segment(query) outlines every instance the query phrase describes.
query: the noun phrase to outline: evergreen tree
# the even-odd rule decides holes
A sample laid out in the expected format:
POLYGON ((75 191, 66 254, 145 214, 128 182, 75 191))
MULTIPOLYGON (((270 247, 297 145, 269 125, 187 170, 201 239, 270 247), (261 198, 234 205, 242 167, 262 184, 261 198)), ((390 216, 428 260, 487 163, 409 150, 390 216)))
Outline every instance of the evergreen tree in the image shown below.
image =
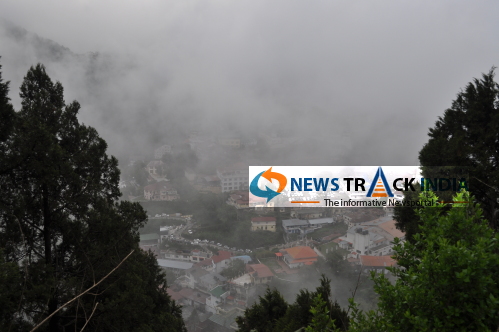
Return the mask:
MULTIPOLYGON (((434 127, 429 130, 429 139, 419 153, 419 160, 422 167, 422 173, 425 178, 459 178, 464 177, 468 179, 468 189, 473 192, 477 200, 482 206, 485 217, 493 228, 499 228, 498 219, 499 175, 499 85, 494 81, 494 67, 487 74, 483 74, 481 79, 475 79, 466 86, 464 90, 458 93, 450 108, 445 111, 443 117, 439 117, 434 127)), ((401 206, 394 209, 395 213, 394 217, 397 222, 397 228, 406 232, 407 239, 411 241, 414 234, 419 233, 419 223, 415 207, 405 207, 401 206)), ((450 201, 453 193, 441 191, 437 193, 441 200, 450 201)), ((405 200, 415 200, 417 193, 405 192, 405 200)))
POLYGON ((243 317, 237 317, 236 321, 240 332, 249 332, 255 330, 259 332, 272 332, 277 322, 286 312, 288 305, 280 293, 277 289, 271 290, 268 288, 263 297, 259 297, 259 301, 249 308, 246 309, 243 317))
POLYGON ((18 330, 32 327, 46 318, 51 317, 38 330, 59 331, 70 330, 108 330, 131 331, 141 330, 156 331, 185 331, 179 308, 166 292, 166 282, 154 258, 138 249, 138 229, 145 223, 146 215, 140 205, 127 202, 117 203, 120 193, 118 188, 119 172, 116 159, 106 154, 107 145, 94 129, 79 123, 77 117, 80 106, 76 101, 65 105, 62 84, 52 82, 41 64, 29 70, 21 86, 22 109, 17 113, 11 136, 6 142, 3 171, 0 175, 1 190, 0 223, 0 244, 6 261, 20 267, 17 282, 23 288, 13 320, 18 330), (91 291, 66 306, 67 302, 98 282, 118 266, 116 270, 91 291), (123 261, 133 249, 133 254, 123 261))
MULTIPOLYGON (((494 228, 499 227, 495 212, 499 207, 497 200, 499 196, 499 86, 494 80, 494 67, 487 73, 482 75, 482 79, 475 79, 466 86, 464 90, 459 92, 451 107, 445 111, 443 117, 439 117, 435 125, 429 132, 429 140, 423 147, 419 154, 419 158, 425 178, 442 178, 458 176, 462 175, 469 178, 468 189, 473 192, 477 200, 481 204, 484 211, 484 215, 494 228)), ((451 199, 443 192, 438 194, 441 199, 447 200, 451 199)))
POLYGON ((268 289, 264 297, 262 298, 250 308, 245 311, 244 317, 238 317, 237 322, 239 326, 239 331, 255 331, 293 332, 306 327, 312 324, 314 318, 322 317, 327 310, 328 322, 334 321, 337 328, 341 331, 347 331, 349 324, 349 319, 346 310, 342 309, 336 301, 331 302, 331 290, 330 286, 331 280, 322 275, 320 282, 320 286, 313 292, 306 290, 300 290, 295 302, 289 305, 284 301, 281 294, 276 290, 271 291, 268 289), (274 303, 279 309, 270 318, 268 312, 272 312, 271 307, 274 303), (322 299, 318 302, 317 298, 322 299))
MULTIPOLYGON (((421 220, 420 232, 414 236, 414 243, 396 241, 395 254, 399 267, 390 269, 397 279, 394 284, 383 275, 374 275, 375 289, 379 296, 378 310, 364 314, 354 306, 351 331, 496 331, 498 327, 499 297, 499 235, 494 233, 482 216, 482 211, 478 205, 454 203, 450 210, 443 206, 424 207, 417 212, 421 220)), ((473 200, 466 192, 456 195, 455 202, 473 200)), ((426 199, 437 199, 433 193, 428 193, 426 199)))

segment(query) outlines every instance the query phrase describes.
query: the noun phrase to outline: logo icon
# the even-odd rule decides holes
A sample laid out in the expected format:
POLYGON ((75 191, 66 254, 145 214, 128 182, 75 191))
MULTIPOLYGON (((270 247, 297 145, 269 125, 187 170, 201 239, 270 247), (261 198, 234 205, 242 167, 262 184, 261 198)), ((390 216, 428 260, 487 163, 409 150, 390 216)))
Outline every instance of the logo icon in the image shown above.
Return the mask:
POLYGON ((254 195, 258 197, 267 198, 267 203, 272 199, 281 193, 284 188, 286 187, 287 181, 286 177, 282 174, 276 172, 272 172, 272 166, 269 169, 258 174, 252 181, 250 185, 250 192, 254 195), (258 187, 258 181, 262 177, 270 182, 274 179, 279 182, 279 186, 276 192, 267 186, 265 186, 266 190, 263 190, 258 187))
POLYGON ((378 169, 375 175, 367 194, 366 197, 392 197, 394 196, 392 192, 381 167, 378 167, 378 169))

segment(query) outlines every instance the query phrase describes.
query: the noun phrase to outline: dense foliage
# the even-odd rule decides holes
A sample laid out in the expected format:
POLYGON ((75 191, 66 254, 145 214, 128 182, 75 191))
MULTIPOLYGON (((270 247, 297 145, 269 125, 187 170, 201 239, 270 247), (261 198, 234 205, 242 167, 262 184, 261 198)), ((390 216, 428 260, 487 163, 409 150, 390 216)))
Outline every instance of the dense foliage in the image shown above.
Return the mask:
POLYGON ((286 331, 293 332, 301 328, 317 326, 323 324, 324 326, 337 328, 341 331, 346 331, 349 324, 349 319, 346 311, 341 308, 337 302, 331 300, 331 295, 330 280, 323 275, 321 279, 321 285, 313 292, 306 290, 301 290, 297 296, 294 304, 288 304, 283 298, 279 291, 267 289, 263 297, 260 297, 258 302, 246 310, 243 317, 238 317, 237 320, 240 332, 248 332, 252 331, 265 332, 282 332, 286 331))
POLYGON ((29 330, 42 321, 52 315, 38 330, 63 331, 72 330, 139 331, 185 331, 179 306, 166 294, 166 280, 153 256, 138 249, 138 231, 147 217, 139 204, 118 201, 120 194, 118 187, 119 173, 116 159, 106 154, 107 144, 94 129, 79 123, 77 116, 80 108, 77 102, 65 104, 62 84, 52 82, 41 64, 29 70, 21 86, 22 108, 15 113, 7 100, 8 84, 0 82, 0 116, 3 120, 0 149, 0 329, 14 331, 29 330), (75 301, 65 304, 103 279, 101 283, 75 301))
MULTIPOLYGON (((499 86, 494 80, 494 67, 489 72, 467 84, 464 90, 460 91, 451 106, 429 131, 429 139, 419 153, 419 159, 422 169, 424 178, 439 178, 458 177, 462 176, 468 178, 468 187, 482 207, 484 212, 484 216, 493 228, 499 228, 498 214, 499 204, 497 200, 499 196, 499 86)), ((418 222, 410 208, 399 207, 395 209, 399 228, 409 232, 408 238, 412 239, 412 234, 417 231, 418 222)), ((438 192, 440 199, 448 200, 451 198, 449 192, 438 192)))
MULTIPOLYGON (((399 267, 391 269, 397 279, 393 285, 384 275, 375 276, 375 289, 379 296, 378 310, 364 314, 354 309, 352 331, 494 331, 498 328, 499 296, 499 237, 487 224, 478 205, 454 203, 451 209, 441 205, 423 208, 417 211, 421 221, 420 232, 414 236, 414 243, 396 241, 395 254, 399 267)), ((473 200, 467 193, 460 193, 455 198, 456 202, 473 200)), ((433 193, 429 193, 425 198, 436 199, 433 193)))

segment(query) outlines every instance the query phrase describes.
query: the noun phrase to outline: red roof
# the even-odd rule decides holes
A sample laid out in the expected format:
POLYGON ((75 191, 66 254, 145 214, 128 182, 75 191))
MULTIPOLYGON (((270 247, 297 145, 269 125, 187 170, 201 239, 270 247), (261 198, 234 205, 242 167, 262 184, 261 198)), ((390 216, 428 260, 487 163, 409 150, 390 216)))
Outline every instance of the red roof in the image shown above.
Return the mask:
POLYGON ((272 272, 266 265, 262 264, 248 264, 248 270, 256 272, 256 277, 262 278, 267 277, 271 277, 275 275, 272 272))
POLYGON ((255 217, 251 219, 251 222, 267 222, 276 221, 276 218, 274 217, 255 217))
POLYGON ((212 259, 215 264, 227 259, 230 259, 231 255, 232 256, 231 252, 227 251, 219 251, 218 255, 212 257, 212 259))
POLYGON ((277 253, 274 254, 279 257, 283 256, 282 253, 279 252, 277 253))
POLYGON ((294 260, 312 259, 316 259, 318 256, 316 252, 311 248, 307 246, 297 246, 299 247, 295 247, 284 249, 293 259, 294 260))
POLYGON ((197 266, 207 266, 212 264, 212 259, 210 258, 208 259, 206 259, 195 264, 197 266))
POLYGON ((361 263, 363 266, 374 267, 384 267, 393 266, 398 262, 390 256, 375 256, 361 255, 360 258, 361 263))

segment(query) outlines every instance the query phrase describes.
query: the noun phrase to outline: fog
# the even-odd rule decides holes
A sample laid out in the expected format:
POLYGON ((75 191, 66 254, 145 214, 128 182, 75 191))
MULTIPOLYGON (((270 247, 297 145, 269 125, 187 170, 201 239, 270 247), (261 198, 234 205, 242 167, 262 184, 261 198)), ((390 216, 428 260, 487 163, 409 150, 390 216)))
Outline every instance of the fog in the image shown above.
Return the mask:
POLYGON ((80 120, 96 128, 109 144, 111 153, 120 157, 150 151, 160 143, 184 137, 191 131, 212 133, 235 132, 251 137, 261 132, 275 132, 300 139, 291 158, 275 160, 275 164, 285 162, 296 165, 418 165, 418 152, 427 140, 427 132, 462 87, 473 78, 497 65, 499 28, 496 17, 499 3, 491 1, 345 2, 321 1, 111 1, 25 1, 3 0, 0 4, 0 52, 4 79, 11 81, 11 95, 14 105, 19 108, 18 88, 30 65, 42 62, 53 79, 61 82, 65 88, 67 102, 76 99, 82 104, 80 120))

